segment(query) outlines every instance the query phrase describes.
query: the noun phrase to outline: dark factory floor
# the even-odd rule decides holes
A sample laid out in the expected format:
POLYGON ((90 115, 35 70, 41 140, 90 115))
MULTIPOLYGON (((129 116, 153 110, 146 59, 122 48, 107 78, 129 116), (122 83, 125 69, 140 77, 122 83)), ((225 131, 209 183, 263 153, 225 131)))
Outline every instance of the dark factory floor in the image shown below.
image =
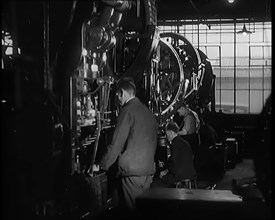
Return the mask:
MULTIPOLYGON (((186 203, 182 203, 175 201, 169 200, 158 203, 160 207, 154 206, 150 207, 150 202, 146 205, 141 205, 147 210, 146 214, 138 212, 137 215, 129 217, 121 210, 112 209, 101 214, 95 219, 127 219, 136 217, 138 219, 182 219, 182 217, 187 217, 184 219, 201 219, 205 218, 220 219, 271 219, 271 209, 264 199, 263 195, 257 186, 255 174, 254 161, 248 158, 244 158, 243 160, 234 165, 236 166, 226 169, 223 176, 219 179, 197 180, 197 189, 203 189, 212 190, 214 194, 213 195, 218 197, 218 193, 230 191, 233 196, 238 195, 243 199, 241 205, 242 208, 238 211, 229 203, 224 203, 224 205, 213 208, 211 205, 206 206, 202 203, 197 203, 191 200, 190 204, 186 203), (154 215, 153 214, 155 208, 157 212, 167 208, 171 205, 170 214, 165 215, 170 211, 164 212, 166 214, 154 215), (210 210, 215 210, 216 214, 211 211, 207 212, 208 217, 203 214, 199 214, 197 212, 206 213, 204 209, 202 212, 198 206, 210 207, 210 210), (180 208, 184 204, 191 209, 197 210, 196 214, 192 215, 192 211, 188 214, 184 214, 184 207, 180 208), (147 213, 149 209, 150 214, 147 213)), ((151 200, 157 202, 162 199, 158 197, 157 200, 151 200)))
POLYGON ((33 216, 27 219, 42 220, 77 220, 126 219, 177 219, 205 219, 205 215, 212 219, 260 219, 262 220, 271 219, 271 202, 266 202, 262 192, 256 183, 256 176, 254 161, 249 158, 245 158, 241 161, 236 163, 234 167, 226 168, 223 174, 220 178, 205 179, 197 179, 197 191, 192 189, 191 191, 178 189, 161 189, 161 193, 157 193, 152 200, 140 200, 138 212, 134 216, 126 214, 124 210, 112 207, 112 202, 108 203, 108 208, 104 208, 104 211, 95 212, 95 213, 90 212, 79 215, 79 213, 75 215, 73 210, 64 210, 72 214, 56 215, 52 215, 47 212, 46 215, 41 214, 33 216), (196 198, 187 199, 182 197, 182 193, 196 194, 196 198), (240 198, 242 198, 239 203, 232 203, 230 199, 240 198), (207 196, 210 201, 205 200, 205 191, 207 196), (228 198, 223 198, 229 196, 228 198))
POLYGON ((243 159, 242 162, 236 164, 236 166, 232 169, 226 169, 224 174, 222 178, 217 180, 198 180, 198 188, 204 188, 212 185, 217 190, 232 190, 232 180, 234 179, 251 178, 255 178, 254 163, 252 159, 243 159))

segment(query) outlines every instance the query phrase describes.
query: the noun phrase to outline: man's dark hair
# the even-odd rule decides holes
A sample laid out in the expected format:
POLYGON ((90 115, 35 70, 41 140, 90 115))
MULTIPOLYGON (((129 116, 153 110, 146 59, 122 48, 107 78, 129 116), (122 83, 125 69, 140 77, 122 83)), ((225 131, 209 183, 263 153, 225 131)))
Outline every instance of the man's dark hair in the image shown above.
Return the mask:
POLYGON ((176 124, 178 123, 176 123, 172 121, 167 124, 165 130, 166 128, 166 131, 170 130, 176 132, 174 133, 178 133, 179 129, 178 125, 176 124))
POLYGON ((122 89, 125 90, 130 93, 134 95, 136 94, 136 87, 133 80, 126 78, 119 80, 116 91, 117 94, 122 95, 122 89))

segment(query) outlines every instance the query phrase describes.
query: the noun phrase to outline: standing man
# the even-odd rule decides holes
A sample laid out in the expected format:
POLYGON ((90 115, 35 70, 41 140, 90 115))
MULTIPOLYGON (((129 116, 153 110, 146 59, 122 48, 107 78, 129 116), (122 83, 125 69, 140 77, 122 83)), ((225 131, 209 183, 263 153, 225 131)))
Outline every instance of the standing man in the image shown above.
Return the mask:
POLYGON ((154 159, 157 143, 157 125, 156 118, 148 108, 135 96, 136 92, 135 84, 132 81, 123 79, 119 81, 116 94, 122 107, 118 117, 117 123, 111 143, 107 148, 107 152, 100 161, 100 165, 104 170, 108 170, 113 163, 118 159, 118 169, 121 177, 123 193, 127 208, 131 211, 135 211, 135 200, 137 196, 150 187, 155 169, 154 159))
POLYGON ((179 130, 178 134, 187 141, 188 141, 192 149, 195 156, 196 156, 200 142, 199 136, 199 132, 200 122, 197 113, 193 111, 189 108, 187 106, 184 102, 183 105, 179 108, 177 112, 178 112, 179 116, 183 117, 182 123, 179 126, 179 130))
POLYGON ((181 107, 177 110, 179 116, 183 117, 181 124, 179 126, 179 130, 178 134, 189 143, 193 152, 194 156, 194 162, 196 170, 198 171, 199 167, 199 160, 198 155, 200 144, 199 130, 200 126, 200 122, 197 113, 193 111, 184 103, 183 103, 181 107))

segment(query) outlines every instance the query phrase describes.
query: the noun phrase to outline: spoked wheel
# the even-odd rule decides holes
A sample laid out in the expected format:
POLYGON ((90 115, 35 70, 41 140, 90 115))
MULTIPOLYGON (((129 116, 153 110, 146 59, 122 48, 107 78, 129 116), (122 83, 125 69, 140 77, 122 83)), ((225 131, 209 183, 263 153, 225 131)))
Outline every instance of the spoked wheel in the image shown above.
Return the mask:
POLYGON ((156 70, 155 78, 152 80, 155 85, 154 89, 152 89, 153 97, 150 98, 153 100, 154 112, 158 113, 161 123, 163 122, 176 112, 177 108, 180 106, 180 102, 184 101, 188 103, 191 103, 201 86, 204 75, 205 68, 198 50, 184 37, 175 33, 161 33, 157 52, 157 56, 159 57, 158 67, 156 70))
POLYGON ((185 37, 176 33, 172 33, 170 32, 168 33, 163 33, 159 36, 163 39, 164 39, 170 43, 175 49, 180 57, 183 68, 185 80, 189 82, 185 84, 187 85, 186 92, 184 96, 185 101, 188 102, 198 90, 201 86, 204 75, 204 66, 201 60, 201 59, 200 55, 198 51, 185 37))
POLYGON ((161 38, 157 50, 157 58, 155 71, 151 75, 151 101, 152 106, 151 107, 153 111, 159 118, 159 123, 161 123, 163 117, 173 106, 178 100, 181 94, 184 87, 184 73, 182 65, 181 60, 177 52, 171 44, 161 38))

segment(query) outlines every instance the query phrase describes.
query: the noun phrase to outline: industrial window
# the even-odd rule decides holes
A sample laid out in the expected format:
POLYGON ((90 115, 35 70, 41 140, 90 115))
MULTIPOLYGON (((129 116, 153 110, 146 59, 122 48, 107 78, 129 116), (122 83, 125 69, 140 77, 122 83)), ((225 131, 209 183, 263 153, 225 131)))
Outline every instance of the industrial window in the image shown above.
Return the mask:
POLYGON ((215 89, 216 111, 221 111, 225 113, 252 114, 260 113, 267 99, 271 93, 271 46, 272 42, 271 37, 271 22, 259 22, 248 20, 226 20, 220 19, 218 20, 206 20, 202 22, 197 20, 189 20, 162 22, 159 26, 161 32, 176 32, 184 36, 196 47, 205 53, 210 60, 216 79, 215 89), (252 33, 245 36, 236 32, 242 30, 244 23, 248 30, 252 33))

